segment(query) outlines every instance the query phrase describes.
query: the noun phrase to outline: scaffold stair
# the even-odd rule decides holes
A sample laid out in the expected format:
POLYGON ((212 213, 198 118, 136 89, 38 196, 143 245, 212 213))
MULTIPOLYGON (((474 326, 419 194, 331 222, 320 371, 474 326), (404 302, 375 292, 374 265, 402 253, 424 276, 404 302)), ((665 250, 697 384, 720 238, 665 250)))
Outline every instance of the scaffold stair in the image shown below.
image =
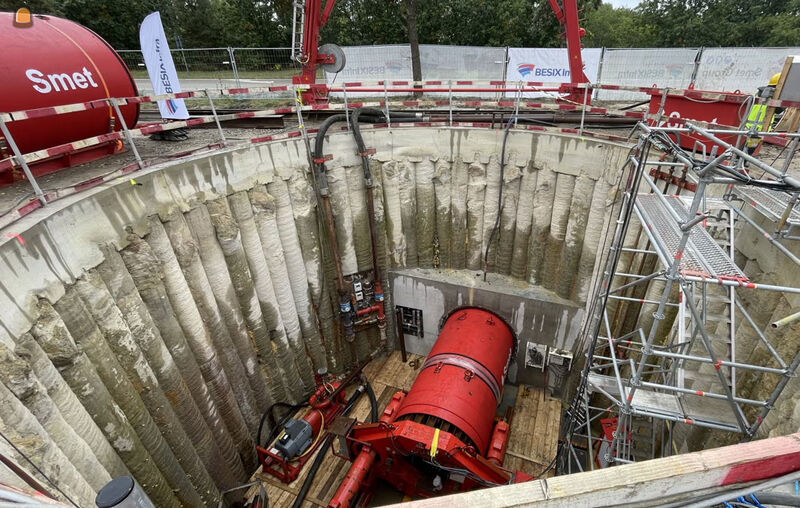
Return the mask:
MULTIPOLYGON (((791 195, 785 192, 775 191, 749 186, 744 186, 740 187, 736 187, 733 192, 741 200, 752 207, 761 214, 774 222, 779 222, 787 209, 792 199, 791 195)), ((792 208, 786 223, 791 227, 800 227, 800 206, 796 205, 792 208)))
MULTIPOLYGON (((667 204, 683 221, 688 221, 688 211, 682 199, 677 196, 661 196, 654 194, 638 194, 635 206, 635 211, 641 222, 646 225, 645 230, 651 240, 657 247, 660 260, 665 267, 669 266, 676 254, 682 234, 680 226, 667 208, 667 204)), ((693 227, 690 233, 689 239, 681 259, 680 274, 706 278, 713 278, 744 281, 749 280, 703 227, 693 227)))

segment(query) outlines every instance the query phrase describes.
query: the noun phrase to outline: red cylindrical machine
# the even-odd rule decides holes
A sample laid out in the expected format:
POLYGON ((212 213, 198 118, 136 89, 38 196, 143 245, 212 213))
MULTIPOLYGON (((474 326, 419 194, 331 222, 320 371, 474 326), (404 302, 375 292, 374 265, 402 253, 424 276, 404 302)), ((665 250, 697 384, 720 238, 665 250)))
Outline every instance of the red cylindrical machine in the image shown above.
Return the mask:
POLYGON ((493 431, 495 414, 515 344, 514 334, 507 324, 494 313, 479 308, 469 307, 457 309, 449 315, 440 332, 437 340, 398 413, 397 420, 413 420, 447 430, 467 443, 472 444, 480 454, 485 455, 493 431))
POLYGON ((451 312, 441 328, 438 339, 408 393, 398 392, 386 408, 378 423, 355 425, 347 436, 347 458, 354 463, 328 506, 335 508, 346 508, 357 502, 364 503, 371 495, 371 487, 379 477, 413 498, 439 494, 463 491, 482 486, 524 482, 533 478, 522 471, 511 472, 502 468, 510 432, 508 422, 494 420, 509 365, 516 345, 513 330, 493 312, 474 307, 462 307, 451 312))
MULTIPOLYGON (((96 34, 82 25, 58 17, 35 15, 29 27, 14 27, 14 13, 0 12, 0 45, 3 49, 0 65, 4 91, 0 96, 0 111, 9 112, 77 103, 112 97, 129 97, 138 95, 136 84, 126 65, 110 45, 96 34)), ((111 106, 77 112, 16 121, 7 124, 12 135, 23 154, 110 132, 122 128, 111 106)), ((139 111, 138 103, 120 107, 128 127, 136 125, 139 111)), ((0 158, 8 156, 9 148, 0 148, 0 158)), ((0 184, 9 177, 0 173, 0 184)))

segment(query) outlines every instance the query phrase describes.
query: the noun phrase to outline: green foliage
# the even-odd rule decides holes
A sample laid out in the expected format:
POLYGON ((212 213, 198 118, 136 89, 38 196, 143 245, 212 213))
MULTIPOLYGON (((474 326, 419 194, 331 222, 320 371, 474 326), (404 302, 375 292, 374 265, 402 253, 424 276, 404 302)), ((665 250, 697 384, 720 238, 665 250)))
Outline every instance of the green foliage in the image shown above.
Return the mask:
MULTIPOLYGON (((615 8, 598 0, 579 0, 582 21, 587 33, 583 42, 586 47, 800 46, 800 0, 645 0, 635 9, 615 8)), ((171 40, 180 35, 184 47, 285 47, 290 44, 291 32, 292 0, 83 0, 0 0, 0 10, 13 11, 25 5, 33 12, 63 16, 81 23, 97 32, 118 50, 139 48, 138 33, 140 22, 150 12, 160 10, 167 34, 171 40)), ((417 5, 419 43, 486 46, 557 47, 564 45, 561 28, 547 0, 418 0, 417 5)), ((329 23, 322 33, 322 41, 348 45, 397 44, 408 43, 403 0, 338 0, 329 23)))
POLYGON ((609 4, 602 4, 599 8, 588 15, 583 24, 587 34, 582 41, 586 47, 649 47, 654 46, 656 34, 656 27, 644 21, 639 13, 631 9, 619 8, 615 9, 609 4))
POLYGON ((800 44, 800 0, 644 0, 634 9, 614 9, 605 4, 600 8, 588 14, 586 21, 588 35, 584 42, 588 45, 618 47, 675 47, 796 46, 800 44))

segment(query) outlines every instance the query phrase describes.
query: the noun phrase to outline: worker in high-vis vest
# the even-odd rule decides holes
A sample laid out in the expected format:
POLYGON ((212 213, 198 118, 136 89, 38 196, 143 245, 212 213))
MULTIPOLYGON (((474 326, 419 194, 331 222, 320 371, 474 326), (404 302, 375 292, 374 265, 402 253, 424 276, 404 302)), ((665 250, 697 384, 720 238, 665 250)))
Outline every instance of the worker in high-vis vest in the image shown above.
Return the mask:
MULTIPOLYGON (((767 112, 768 106, 764 104, 753 104, 746 125, 747 129, 754 129, 757 131, 771 131, 780 110, 776 109, 769 125, 764 125, 765 119, 767 112)), ((759 87, 757 91, 754 95, 755 98, 768 99, 773 98, 778 82, 780 81, 781 73, 777 73, 772 76, 767 86, 759 87)), ((755 152, 763 140, 758 137, 752 137, 747 139, 747 151, 751 154, 755 152)))

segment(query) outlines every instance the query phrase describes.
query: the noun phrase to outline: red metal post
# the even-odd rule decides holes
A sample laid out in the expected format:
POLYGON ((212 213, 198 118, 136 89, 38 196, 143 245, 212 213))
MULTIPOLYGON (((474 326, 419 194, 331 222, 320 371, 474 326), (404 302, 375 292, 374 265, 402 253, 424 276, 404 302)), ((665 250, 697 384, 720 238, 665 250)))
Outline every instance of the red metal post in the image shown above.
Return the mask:
POLYGON ((316 105, 328 103, 328 91, 325 83, 317 84, 316 77, 319 64, 332 63, 333 55, 318 53, 320 38, 320 32, 329 19, 337 0, 327 0, 323 11, 322 0, 306 0, 305 11, 305 21, 302 53, 305 60, 301 73, 293 77, 293 84, 302 84, 309 85, 309 89, 303 92, 301 96, 304 104, 316 105))
MULTIPOLYGON (((581 52, 581 39, 585 34, 585 30, 580 27, 578 13, 577 0, 563 0, 563 11, 556 0, 549 0, 557 18, 564 27, 568 53, 571 83, 586 83, 590 82, 585 74, 581 52)), ((572 87, 564 87, 564 91, 567 92, 565 99, 570 101, 583 103, 585 96, 587 105, 591 103, 591 93, 586 94, 580 89, 572 87)))

